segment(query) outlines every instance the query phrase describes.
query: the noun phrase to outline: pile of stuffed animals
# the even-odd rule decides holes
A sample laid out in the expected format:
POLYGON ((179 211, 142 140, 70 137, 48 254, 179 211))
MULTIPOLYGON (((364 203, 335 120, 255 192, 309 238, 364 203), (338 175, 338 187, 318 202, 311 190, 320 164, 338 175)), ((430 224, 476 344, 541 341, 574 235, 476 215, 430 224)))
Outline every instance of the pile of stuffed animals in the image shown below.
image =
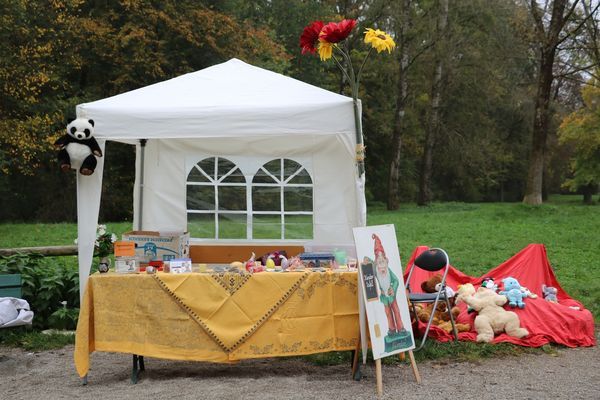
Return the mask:
MULTIPOLYGON (((445 302, 439 301, 435 310, 433 309, 434 303, 420 304, 415 304, 416 313, 417 318, 422 322, 428 323, 432 313, 433 313, 432 325, 436 326, 449 333, 453 332, 449 314, 447 311, 447 306, 445 302)), ((435 293, 439 291, 442 279, 442 275, 436 274, 421 284, 421 289, 426 293, 435 293)), ((449 287, 446 287, 446 294, 450 300, 451 312, 455 321, 460 311, 459 307, 454 306, 454 290, 449 287)), ((460 324, 455 322, 456 327, 458 332, 465 332, 470 331, 471 327, 469 324, 460 324)))
MULTIPOLYGON (((503 305, 507 304, 512 308, 525 308, 525 298, 537 298, 538 296, 519 284, 518 280, 512 277, 502 279, 503 290, 498 292, 499 288, 492 278, 484 278, 478 290, 470 283, 459 286, 457 292, 448 286, 445 288, 447 296, 451 299, 451 312, 455 321, 461 310, 455 304, 466 303, 468 312, 477 312, 474 322, 478 342, 491 342, 496 334, 504 332, 510 336, 522 338, 530 334, 527 330, 521 327, 519 317, 515 312, 504 309, 503 305)), ((449 333, 453 332, 446 304, 442 301, 437 306, 435 311, 432 304, 423 305, 415 304, 416 318, 420 321, 427 323, 432 313, 435 314, 431 323, 449 333)), ((441 286, 442 276, 437 274, 420 284, 422 291, 426 293, 437 293, 441 286)), ((557 289, 543 285, 542 290, 546 301, 557 303, 557 289)), ((472 327, 468 324, 455 323, 458 332, 470 331, 472 327)))

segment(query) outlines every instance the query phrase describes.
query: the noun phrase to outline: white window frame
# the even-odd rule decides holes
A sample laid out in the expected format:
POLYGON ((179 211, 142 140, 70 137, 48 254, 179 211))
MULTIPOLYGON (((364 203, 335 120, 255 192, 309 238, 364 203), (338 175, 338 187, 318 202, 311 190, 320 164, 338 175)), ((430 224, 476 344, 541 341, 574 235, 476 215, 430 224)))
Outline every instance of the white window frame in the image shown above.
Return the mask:
POLYGON ((205 214, 214 215, 215 221, 215 231, 213 237, 201 238, 190 238, 194 241, 205 242, 220 240, 220 241, 243 242, 250 240, 260 242, 305 242, 314 239, 314 180, 307 166, 296 159, 283 157, 266 159, 258 168, 254 167, 254 171, 245 171, 243 163, 236 162, 236 157, 228 157, 209 155, 201 157, 194 157, 194 161, 190 161, 191 166, 186 175, 186 204, 187 202, 187 186, 202 186, 213 187, 215 196, 214 210, 193 210, 186 207, 187 214, 205 214), (219 214, 233 214, 246 215, 246 238, 219 239, 219 214), (278 187, 280 196, 280 210, 274 211, 253 211, 252 193, 254 187, 278 187), (253 239, 253 215, 266 215, 279 216, 281 223, 280 234, 279 238, 259 239, 253 239), (285 211, 285 189, 292 187, 306 187, 311 188, 312 206, 312 211, 285 211), (219 210, 219 187, 246 187, 246 210, 219 210), (285 215, 310 215, 312 220, 310 237, 299 239, 285 239, 285 215), (220 158, 232 163, 234 167, 219 179, 218 176, 218 164, 220 158), (198 166, 198 165, 207 159, 213 159, 215 164, 214 176, 210 176, 198 166), (239 168, 247 182, 224 182, 222 181, 239 168), (287 178, 284 177, 285 172, 284 168, 285 160, 289 160, 298 164, 299 168, 287 178), (265 165, 275 160, 280 160, 280 176, 277 177, 265 168, 265 165), (258 171, 262 171, 273 179, 274 183, 252 183, 258 171), (188 182, 189 174, 195 169, 207 178, 209 182, 188 182), (305 170, 312 183, 288 183, 303 171, 305 170))
MULTIPOLYGON (((314 229, 314 186, 313 179, 306 167, 299 162, 292 159, 282 157, 278 159, 276 158, 268 161, 261 166, 255 175, 261 170, 273 179, 276 183, 256 183, 252 182, 251 188, 260 187, 279 187, 280 191, 280 211, 255 211, 252 209, 252 215, 279 215, 281 223, 280 234, 280 240, 290 240, 285 238, 285 215, 310 215, 313 222, 312 225, 314 229), (290 188, 293 187, 304 187, 311 188, 311 197, 313 206, 311 211, 285 211, 285 188, 290 188), (265 165, 275 160, 280 160, 280 177, 277 177, 265 169, 265 165), (295 162, 300 167, 286 179, 284 175, 285 173, 284 166, 285 160, 289 160, 295 162), (306 171, 312 183, 301 184, 299 183, 288 183, 302 171, 306 171)), ((300 239, 301 240, 312 240, 314 235, 311 235, 311 237, 300 239)), ((252 231, 249 237, 252 238, 252 231)))
POLYGON ((186 207, 187 214, 214 214, 215 226, 214 239, 219 239, 219 214, 248 214, 248 203, 246 200, 246 210, 225 210, 221 211, 219 208, 219 187, 244 187, 248 192, 248 184, 246 176, 244 182, 222 182, 237 169, 241 170, 237 164, 228 158, 216 156, 211 156, 203 158, 196 163, 188 173, 186 179, 186 204, 187 202, 187 187, 192 186, 200 186, 213 187, 214 191, 214 210, 193 210, 186 207), (214 176, 212 177, 199 167, 200 163, 210 158, 214 159, 214 176), (234 165, 233 167, 219 179, 218 172, 219 159, 226 160, 234 165), (188 182, 189 175, 194 169, 199 172, 207 178, 210 182, 188 182))

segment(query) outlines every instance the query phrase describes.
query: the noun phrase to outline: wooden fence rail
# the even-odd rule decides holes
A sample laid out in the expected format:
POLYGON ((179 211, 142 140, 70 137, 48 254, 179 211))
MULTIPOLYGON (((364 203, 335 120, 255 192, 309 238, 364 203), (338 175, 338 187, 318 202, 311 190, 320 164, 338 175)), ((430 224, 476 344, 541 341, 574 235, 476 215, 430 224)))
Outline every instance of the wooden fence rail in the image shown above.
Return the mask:
POLYGON ((46 256, 69 256, 78 254, 78 249, 77 245, 68 245, 66 246, 54 246, 32 247, 12 248, 8 248, 0 249, 0 256, 8 256, 16 254, 30 254, 35 253, 40 254, 46 256))

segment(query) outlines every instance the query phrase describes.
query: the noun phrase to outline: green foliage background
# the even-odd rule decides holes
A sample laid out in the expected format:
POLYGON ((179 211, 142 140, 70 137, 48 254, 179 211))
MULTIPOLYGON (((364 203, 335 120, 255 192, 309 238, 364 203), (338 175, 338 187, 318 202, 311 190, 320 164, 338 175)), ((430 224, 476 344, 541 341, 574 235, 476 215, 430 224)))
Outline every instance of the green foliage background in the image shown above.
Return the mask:
MULTIPOLYGON (((298 43, 303 27, 314 19, 333 20, 358 17, 359 25, 347 42, 358 61, 366 51, 360 40, 365 27, 378 27, 394 34, 400 29, 397 3, 378 0, 341 1, 229 0, 192 1, 110 0, 106 1, 58 0, 47 2, 0 0, 0 221, 75 221, 75 173, 59 174, 52 142, 62 133, 68 117, 73 117, 76 104, 100 99, 223 62, 234 57, 346 95, 349 90, 333 62, 323 63, 315 55, 301 55, 298 43)), ((446 67, 443 84, 442 125, 434 156, 433 192, 436 200, 465 201, 517 201, 522 197, 527 166, 536 75, 536 51, 531 42, 532 28, 525 6, 514 1, 463 0, 451 3, 448 38, 444 53, 446 67)), ((411 25, 406 28, 411 58, 399 192, 402 201, 413 201, 416 196, 429 104, 433 59, 431 47, 435 40, 436 1, 414 0, 411 7, 411 25)), ((400 59, 397 51, 392 55, 374 54, 365 70, 361 86, 367 155, 367 189, 369 202, 386 202, 387 182, 400 59)), ((134 163, 133 147, 110 142, 107 149, 102 211, 102 220, 130 220, 134 163)), ((557 145, 553 130, 549 144, 550 162, 545 178, 547 193, 560 192, 562 182, 574 175, 569 166, 574 146, 557 145)), ((581 106, 579 85, 563 83, 556 101, 554 131, 563 116, 581 106)))

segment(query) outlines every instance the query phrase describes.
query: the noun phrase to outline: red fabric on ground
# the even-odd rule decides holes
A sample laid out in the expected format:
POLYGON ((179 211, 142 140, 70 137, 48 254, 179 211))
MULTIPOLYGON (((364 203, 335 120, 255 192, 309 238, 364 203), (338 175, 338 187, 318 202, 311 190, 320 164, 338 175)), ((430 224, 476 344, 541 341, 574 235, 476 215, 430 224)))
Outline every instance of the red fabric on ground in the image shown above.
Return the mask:
MULTIPOLYGON (((478 289, 484 277, 492 277, 501 288, 501 279, 511 276, 517 279, 520 284, 539 296, 535 299, 529 298, 524 299, 525 309, 512 308, 505 304, 504 309, 513 311, 519 316, 522 326, 531 333, 521 340, 504 334, 496 335, 492 343, 508 342, 524 346, 539 347, 550 342, 572 347, 597 345, 594 333, 594 321, 591 312, 584 308, 582 304, 570 297, 560 286, 549 263, 544 245, 540 244, 531 244, 509 259, 478 278, 469 276, 451 266, 447 278, 447 285, 456 290, 459 284, 471 283, 478 289), (558 304, 549 302, 543 299, 542 284, 558 288, 558 304), (580 307, 580 310, 574 310, 568 306, 580 307)), ((457 319, 461 323, 469 323, 473 327, 470 332, 459 333, 459 340, 476 341, 477 334, 474 329, 474 320, 477 313, 468 314, 464 303, 459 305, 461 312, 457 319)), ((415 268, 410 280, 410 286, 413 293, 421 292, 420 283, 436 273, 430 272, 415 268)), ((432 325, 429 336, 443 342, 454 340, 452 335, 432 325)), ((415 249, 407 265, 404 278, 406 281, 409 268, 416 257, 429 247, 420 246, 415 249)), ((426 324, 419 321, 418 327, 420 334, 424 333, 426 324)))

